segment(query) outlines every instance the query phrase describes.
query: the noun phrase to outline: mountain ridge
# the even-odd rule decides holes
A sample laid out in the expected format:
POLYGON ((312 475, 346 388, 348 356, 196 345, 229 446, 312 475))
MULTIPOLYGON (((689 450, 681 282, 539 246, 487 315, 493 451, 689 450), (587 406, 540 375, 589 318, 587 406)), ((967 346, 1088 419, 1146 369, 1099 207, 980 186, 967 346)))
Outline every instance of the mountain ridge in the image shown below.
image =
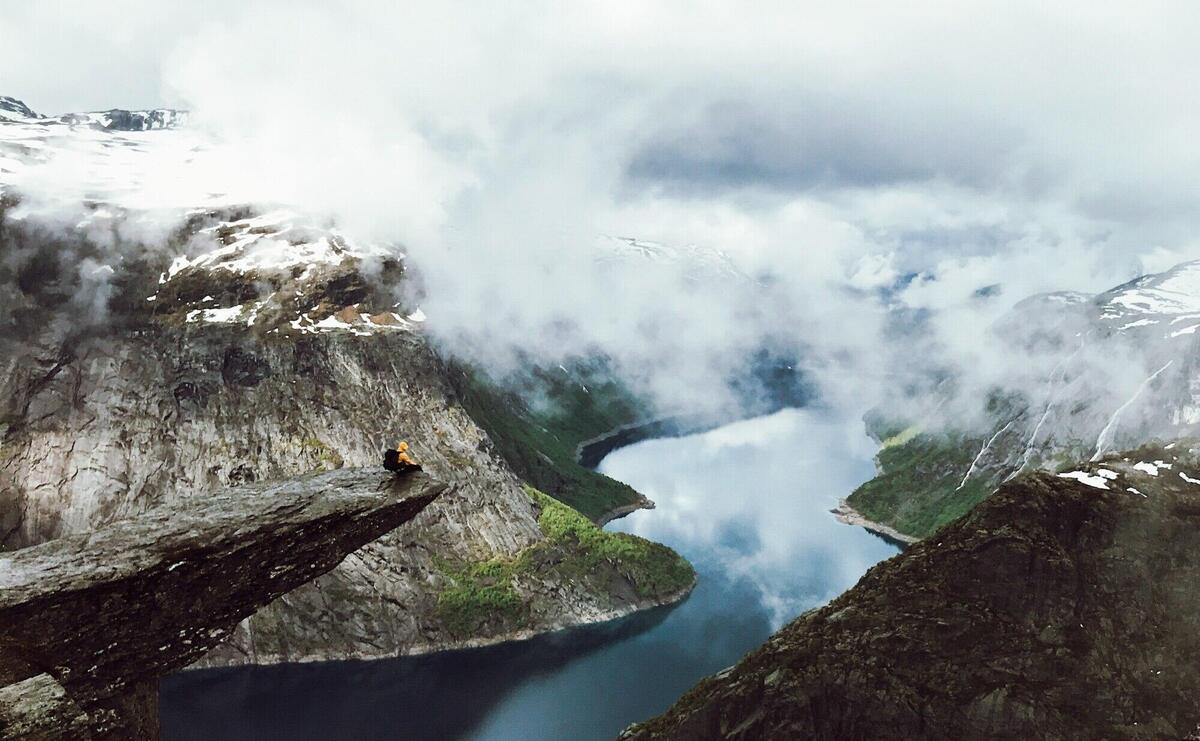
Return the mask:
POLYGON ((239 625, 230 640, 203 659, 209 665, 393 656, 516 639, 568 626, 602 621, 685 597, 688 584, 641 581, 650 559, 663 568, 678 566, 677 553, 640 544, 606 566, 607 581, 580 579, 559 566, 593 558, 606 543, 579 529, 551 544, 541 522, 545 503, 529 493, 470 414, 425 333, 419 276, 399 246, 358 241, 327 222, 274 204, 246 205, 229 196, 184 188, 165 201, 147 201, 146 158, 173 156, 185 168, 193 146, 185 131, 120 132, 39 120, 0 126, 0 389, 0 538, 7 549, 22 548, 93 529, 199 491, 338 468, 378 466, 383 448, 406 438, 429 471, 456 488, 457 496, 437 501, 403 532, 390 534, 352 554, 332 572, 284 596, 239 625), (25 185, 63 153, 87 155, 81 191, 28 194, 25 185), (499 593, 513 609, 495 614, 478 608, 499 593), (497 583, 491 567, 502 562, 507 582, 497 583))
POLYGON ((133 109, 114 108, 102 111, 70 112, 55 116, 48 116, 37 113, 22 101, 12 97, 0 96, 0 121, 12 123, 30 123, 63 124, 71 126, 83 126, 112 131, 145 131, 175 128, 186 124, 189 111, 181 109, 167 108, 133 109))
POLYGON ((1200 727, 1200 713, 1192 699, 1200 688, 1200 674, 1191 658, 1200 647, 1200 609, 1193 587, 1200 570, 1200 457, 1195 439, 1146 446, 1075 465, 1063 475, 1032 471, 1004 484, 969 513, 899 555, 872 568, 853 588, 823 607, 803 614, 734 666, 700 682, 663 715, 632 727, 621 735, 622 741, 730 739, 1087 738, 1138 739, 1191 737, 1200 727))
MULTIPOLYGON (((1000 484, 1027 470, 1056 470, 1074 460, 1102 457, 1109 451, 1143 443, 1148 440, 1188 437, 1200 432, 1200 266, 1200 261, 1187 261, 1162 272, 1145 275, 1094 296, 1074 293, 1043 294, 1022 300, 992 328, 992 339, 1016 355, 1025 354, 1041 362, 1045 372, 1014 387, 995 386, 984 405, 982 424, 961 424, 955 419, 889 420, 879 413, 866 421, 882 444, 877 459, 879 475, 848 496, 849 505, 871 521, 895 528, 908 536, 924 537, 963 513, 1000 484)), ((953 375, 948 383, 919 402, 926 410, 938 407, 953 394, 953 375)))

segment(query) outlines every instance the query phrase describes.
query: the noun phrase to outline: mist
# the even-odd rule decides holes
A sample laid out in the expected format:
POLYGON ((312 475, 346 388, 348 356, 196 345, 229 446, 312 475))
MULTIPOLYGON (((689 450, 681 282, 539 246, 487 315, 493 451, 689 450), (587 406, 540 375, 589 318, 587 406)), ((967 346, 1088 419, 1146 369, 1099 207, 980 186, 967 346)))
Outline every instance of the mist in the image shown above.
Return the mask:
MULTIPOLYGON (((704 408, 729 400, 720 382, 763 346, 791 356, 827 405, 854 411, 897 398, 895 392, 951 373, 961 378, 960 422, 998 385, 1037 395, 1061 356, 1059 348, 1021 360, 987 331, 1022 298, 1048 290, 1095 292, 1198 255, 1192 198, 1200 148, 1192 135, 1200 116, 1193 42, 1200 16, 1183 3, 1158 3, 1121 13, 1084 5, 918 3, 899 10, 849 4, 832 9, 781 3, 516 3, 499 9, 469 4, 317 3, 119 3, 117 7, 65 2, 4 11, 6 90, 41 112, 170 104, 192 110, 186 146, 154 146, 135 188, 100 178, 87 194, 78 193, 82 166, 66 157, 18 183, 27 210, 48 224, 73 223, 78 202, 106 187, 165 234, 196 203, 284 204, 408 255, 421 274, 428 331, 441 350, 506 375, 528 363, 602 354, 661 408, 704 408), (665 245, 687 259, 613 258, 616 236, 665 245), (110 26, 119 15, 118 42, 79 30, 110 26)), ((1145 379, 1151 361, 1134 357, 1116 398, 1145 379)), ((98 284, 103 257, 85 271, 98 284)))

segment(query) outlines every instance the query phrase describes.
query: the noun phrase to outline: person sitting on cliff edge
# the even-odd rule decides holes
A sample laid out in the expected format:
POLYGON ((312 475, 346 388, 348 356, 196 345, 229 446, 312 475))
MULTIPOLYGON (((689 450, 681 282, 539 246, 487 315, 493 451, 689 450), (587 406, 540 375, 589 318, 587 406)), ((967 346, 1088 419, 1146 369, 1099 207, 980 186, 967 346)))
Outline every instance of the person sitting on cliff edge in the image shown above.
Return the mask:
POLYGON ((408 453, 409 446, 407 442, 401 441, 396 447, 385 451, 384 458, 384 469, 398 473, 404 473, 421 469, 421 465, 414 460, 408 453))

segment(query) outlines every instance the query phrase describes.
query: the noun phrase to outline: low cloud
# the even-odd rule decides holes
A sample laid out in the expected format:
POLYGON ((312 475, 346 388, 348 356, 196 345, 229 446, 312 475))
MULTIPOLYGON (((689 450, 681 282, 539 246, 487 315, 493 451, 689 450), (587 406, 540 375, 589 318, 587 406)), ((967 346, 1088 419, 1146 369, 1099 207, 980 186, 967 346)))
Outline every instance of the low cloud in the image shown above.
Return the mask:
POLYGON ((250 202, 286 203, 409 253, 426 282, 428 327, 443 348, 504 372, 531 355, 546 361, 604 351, 665 406, 703 405, 722 395, 714 380, 766 344, 793 353, 830 403, 877 398, 933 369, 962 369, 980 381, 1026 381, 981 332, 1029 293, 1061 289, 1099 291, 1175 259, 1196 256, 1197 218, 1189 207, 1200 150, 1193 137, 1200 101, 1186 91, 1198 71, 1188 6, 1176 3, 1137 13, 1029 3, 1001 8, 930 2, 893 9, 855 6, 817 10, 779 3, 685 5, 520 2, 500 9, 445 5, 282 3, 122 4, 121 52, 79 30, 111 27, 111 8, 67 3, 10 17, 21 42, 0 52, 14 94, 41 110, 163 103, 193 108, 193 131, 207 143, 188 158, 193 186, 250 202), (679 261, 597 261, 612 250, 607 236, 638 238, 701 253, 718 251, 737 276, 702 275, 679 261), (895 335, 896 316, 925 317, 919 345, 895 335))

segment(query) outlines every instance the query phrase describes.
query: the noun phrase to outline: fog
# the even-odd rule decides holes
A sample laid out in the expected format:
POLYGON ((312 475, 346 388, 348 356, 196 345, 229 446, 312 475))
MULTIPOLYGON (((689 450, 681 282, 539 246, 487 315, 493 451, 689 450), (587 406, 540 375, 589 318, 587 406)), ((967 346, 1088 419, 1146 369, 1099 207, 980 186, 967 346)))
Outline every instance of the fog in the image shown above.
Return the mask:
MULTIPOLYGON (((835 9, 795 3, 465 3, 125 2, 47 2, 0 11, 5 90, 42 112, 171 104, 193 110, 190 136, 204 142, 152 160, 155 174, 140 193, 291 205, 365 239, 385 241, 408 253, 424 277, 429 330, 441 348, 505 373, 532 356, 547 364, 573 355, 608 354, 634 384, 664 407, 699 407, 724 397, 718 380, 764 344, 792 353, 829 404, 856 408, 937 372, 960 372, 968 411, 997 382, 1035 392, 1059 356, 1018 363, 984 331, 1022 297, 1048 290, 1098 291, 1198 254, 1193 196, 1200 146, 1192 134, 1200 120, 1193 44, 1200 15, 1187 3, 1153 3, 1122 11, 1083 4, 922 2, 889 8, 846 2, 835 9), (606 236, 630 237, 721 256, 736 275, 699 275, 681 262, 596 261, 612 250, 606 236), (895 312, 915 312, 930 322, 920 338, 895 333, 895 312)), ((79 168, 60 166, 23 185, 30 195, 69 193, 79 168)), ((1146 377, 1136 357, 1131 385, 1146 377)))

